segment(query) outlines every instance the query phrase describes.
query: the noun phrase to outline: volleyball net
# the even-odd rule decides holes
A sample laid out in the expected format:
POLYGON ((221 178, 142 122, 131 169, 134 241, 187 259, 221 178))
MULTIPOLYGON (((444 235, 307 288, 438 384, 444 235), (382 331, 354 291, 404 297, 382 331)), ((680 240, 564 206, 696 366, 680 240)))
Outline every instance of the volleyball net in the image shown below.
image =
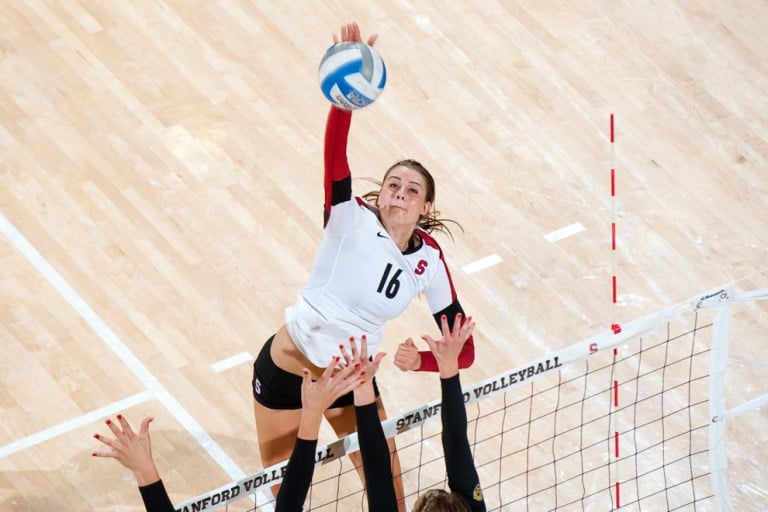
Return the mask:
MULTIPOLYGON (((724 391, 732 310, 738 303, 768 298, 768 288, 740 294, 722 287, 622 326, 620 332, 606 332, 478 383, 463 387, 468 417, 468 433, 488 510, 551 510, 733 510, 728 490, 725 420, 766 404, 768 395, 759 396, 728 410, 725 406, 724 391)), ((448 487, 441 444, 439 399, 384 422, 384 433, 396 440, 407 504, 411 505, 424 490, 448 487)), ((358 450, 356 433, 317 449, 317 465, 305 508, 312 511, 367 510, 360 477, 346 455, 358 450)), ((273 511, 275 506, 269 488, 281 481, 286 461, 182 503, 176 510, 187 512, 225 508, 230 511, 273 511)))

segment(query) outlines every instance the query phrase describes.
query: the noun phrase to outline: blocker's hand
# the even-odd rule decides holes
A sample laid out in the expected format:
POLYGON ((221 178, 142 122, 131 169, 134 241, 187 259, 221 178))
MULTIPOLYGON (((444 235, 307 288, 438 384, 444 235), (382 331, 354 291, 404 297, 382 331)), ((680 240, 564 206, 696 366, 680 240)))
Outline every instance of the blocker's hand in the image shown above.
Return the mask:
POLYGON ((144 486, 155 482, 160 479, 158 471, 153 461, 149 431, 149 425, 154 419, 150 417, 143 418, 138 433, 134 432, 126 418, 121 415, 117 415, 118 423, 114 422, 108 418, 105 423, 114 435, 114 439, 97 434, 93 437, 107 446, 109 450, 92 452, 93 457, 103 457, 112 458, 128 469, 132 471, 139 486, 144 486))
POLYGON ((359 346, 354 337, 350 337, 349 342, 351 353, 348 353, 344 345, 340 345, 340 349, 346 365, 350 367, 360 368, 360 377, 364 379, 364 383, 359 387, 354 389, 354 405, 359 406, 370 404, 376 400, 375 391, 373 385, 373 379, 380 366, 381 361, 387 353, 379 352, 369 358, 368 354, 367 339, 365 335, 361 335, 359 346))
POLYGON ((337 366, 340 360, 340 356, 335 356, 317 381, 312 379, 310 371, 306 368, 302 370, 303 378, 301 390, 302 404, 302 410, 316 409, 319 417, 340 397, 352 391, 358 386, 362 384, 359 367, 345 367, 339 370, 337 366))
POLYGON ((441 320, 441 326, 442 338, 437 340, 427 335, 421 337, 429 346, 437 361, 441 378, 449 378, 459 373, 458 357, 465 343, 472 334, 476 324, 471 317, 466 318, 466 321, 462 322, 462 313, 457 313, 451 330, 446 315, 442 315, 441 320))

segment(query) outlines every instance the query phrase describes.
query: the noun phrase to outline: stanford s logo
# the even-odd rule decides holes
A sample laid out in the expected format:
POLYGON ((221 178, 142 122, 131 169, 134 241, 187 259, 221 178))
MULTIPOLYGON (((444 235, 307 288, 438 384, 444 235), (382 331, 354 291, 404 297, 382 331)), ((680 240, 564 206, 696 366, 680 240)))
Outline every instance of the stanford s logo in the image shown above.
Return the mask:
POLYGON ((427 265, 428 267, 428 263, 427 261, 422 259, 418 263, 414 271, 416 275, 421 275, 425 272, 427 265))

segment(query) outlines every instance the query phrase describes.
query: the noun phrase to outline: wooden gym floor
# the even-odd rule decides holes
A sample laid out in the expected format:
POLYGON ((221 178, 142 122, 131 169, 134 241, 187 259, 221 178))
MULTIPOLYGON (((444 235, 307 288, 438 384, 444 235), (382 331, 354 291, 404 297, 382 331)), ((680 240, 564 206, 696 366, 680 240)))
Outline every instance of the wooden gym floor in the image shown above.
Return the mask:
MULTIPOLYGON (((309 2, 141 0, 134 2, 8 0, 0 2, 0 407, 0 510, 141 510, 132 477, 114 461, 92 459, 105 417, 124 411, 134 422, 153 414, 153 453, 176 503, 260 468, 250 396, 250 359, 282 321, 283 311, 305 282, 321 232, 322 138, 327 106, 316 83, 316 65, 341 23, 357 19, 366 35, 375 30, 390 73, 386 91, 375 105, 354 115, 349 155, 355 177, 379 177, 394 160, 410 156, 423 162, 438 179, 437 208, 464 226, 453 241, 441 238, 463 306, 479 321, 477 362, 462 378, 467 385, 727 282, 754 276, 768 266, 768 3, 742 0, 479 2, 309 2), (616 166, 617 251, 610 250, 611 201, 608 172, 616 166), (609 114, 615 114, 616 137, 612 153, 609 141, 609 114), (618 304, 612 305, 610 280, 617 275, 618 304), (474 273, 470 263, 496 261, 474 273)), ((731 488, 740 511, 768 507, 763 465, 768 458, 765 408, 735 419, 731 488)), ((733 328, 731 398, 735 404, 766 392, 766 307, 752 304, 733 328)), ((387 366, 379 379, 392 416, 439 396, 434 375, 403 375, 387 366)), ((425 304, 416 301, 406 315, 389 325, 385 347, 391 354, 402 338, 435 332, 425 304)), ((766 274, 739 282, 743 289, 767 286, 766 274)))

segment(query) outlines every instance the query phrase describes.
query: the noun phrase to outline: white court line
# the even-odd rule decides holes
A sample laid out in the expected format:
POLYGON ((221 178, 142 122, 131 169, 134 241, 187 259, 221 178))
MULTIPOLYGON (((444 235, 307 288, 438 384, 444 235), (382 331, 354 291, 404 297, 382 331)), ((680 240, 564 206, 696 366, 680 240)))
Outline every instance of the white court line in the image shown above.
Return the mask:
POLYGON ((250 353, 246 352, 242 352, 219 361, 211 364, 211 368, 214 372, 219 373, 238 365, 247 362, 252 361, 253 357, 250 353))
POLYGON ((551 232, 544 237, 550 242, 554 243, 578 233, 585 230, 584 226, 580 223, 575 223, 560 229, 551 232))
POLYGON ((471 263, 464 265, 461 269, 467 274, 471 274, 490 267, 500 263, 504 260, 496 253, 471 263))
POLYGON ((0 211, 0 230, 12 243, 88 324, 101 339, 122 361, 146 387, 148 391, 162 403, 174 417, 227 473, 233 479, 243 478, 246 474, 185 409, 178 401, 102 320, 94 311, 7 219, 0 211))
POLYGON ((152 399, 153 397, 151 393, 145 390, 139 393, 85 414, 78 417, 11 443, 7 445, 0 447, 0 459, 12 454, 54 438, 66 433, 120 412, 131 407, 152 399))

